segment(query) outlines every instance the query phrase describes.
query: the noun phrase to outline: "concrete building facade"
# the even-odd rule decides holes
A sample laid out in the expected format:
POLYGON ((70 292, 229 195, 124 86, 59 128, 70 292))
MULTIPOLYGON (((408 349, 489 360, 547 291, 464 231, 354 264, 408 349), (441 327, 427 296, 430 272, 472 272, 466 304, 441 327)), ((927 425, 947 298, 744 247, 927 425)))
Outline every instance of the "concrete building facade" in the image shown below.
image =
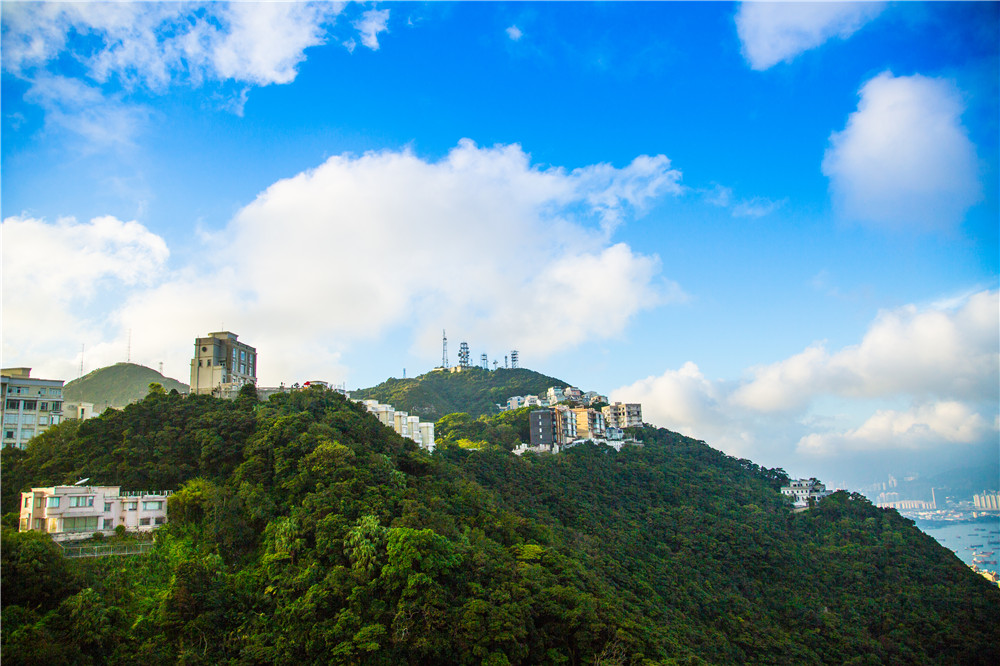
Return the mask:
POLYGON ((643 424, 642 419, 641 404, 637 403, 624 403, 616 402, 602 408, 602 413, 608 426, 620 428, 641 428, 643 424))
POLYGON ((120 524, 130 531, 150 531, 167 522, 167 498, 173 491, 152 491, 122 492, 119 486, 82 486, 75 485, 37 488, 21 493, 19 531, 35 530, 49 533, 56 541, 88 538, 97 531, 110 536, 120 524))
POLYGON ((208 333, 208 336, 196 338, 194 356, 191 362, 190 394, 210 394, 226 398, 234 398, 244 384, 256 384, 257 354, 255 348, 238 341, 238 335, 228 331, 208 333))
POLYGON ((31 378, 29 368, 20 367, 0 370, 0 394, 2 398, 0 405, 0 423, 2 423, 3 446, 11 446, 23 449, 28 441, 34 436, 61 422, 63 418, 63 380, 31 378))

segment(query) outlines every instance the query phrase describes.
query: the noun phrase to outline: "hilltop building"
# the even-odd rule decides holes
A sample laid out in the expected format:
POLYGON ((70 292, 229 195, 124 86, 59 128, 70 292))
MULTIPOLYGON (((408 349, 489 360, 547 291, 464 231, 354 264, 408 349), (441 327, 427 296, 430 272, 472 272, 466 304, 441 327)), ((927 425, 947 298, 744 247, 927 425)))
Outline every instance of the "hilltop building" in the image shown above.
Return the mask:
POLYGON ((63 380, 32 378, 28 367, 0 369, 0 392, 4 400, 0 404, 0 418, 3 428, 3 446, 11 446, 23 449, 28 441, 34 436, 61 422, 63 415, 63 380))
POLYGON ((803 508, 808 506, 810 499, 817 501, 829 495, 833 492, 826 489, 825 485, 813 477, 808 479, 800 479, 790 480, 789 485, 781 487, 781 493, 794 499, 794 506, 797 508, 803 508))
POLYGON ((610 426, 620 428, 641 428, 643 424, 641 408, 641 404, 637 403, 624 403, 616 402, 602 407, 602 413, 606 422, 610 426))
POLYGON ((21 493, 21 502, 19 531, 35 530, 49 533, 55 541, 89 538, 95 531, 110 535, 120 524, 130 531, 150 531, 167 522, 167 498, 173 491, 155 491, 121 492, 120 486, 84 486, 75 485, 37 488, 21 493))
POLYGON ((256 374, 257 354, 255 348, 238 341, 238 335, 228 331, 210 333, 205 337, 196 338, 194 357, 191 362, 190 387, 190 394, 209 394, 225 398, 235 398, 242 386, 246 384, 256 384, 256 374))

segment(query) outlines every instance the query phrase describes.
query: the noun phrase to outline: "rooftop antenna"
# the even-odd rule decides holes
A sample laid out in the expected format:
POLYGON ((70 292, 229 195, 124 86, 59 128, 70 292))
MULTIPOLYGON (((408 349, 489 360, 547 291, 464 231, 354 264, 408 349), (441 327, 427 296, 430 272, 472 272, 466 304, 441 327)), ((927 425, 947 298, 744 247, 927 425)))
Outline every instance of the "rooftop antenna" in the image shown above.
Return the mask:
POLYGON ((442 363, 442 367, 447 370, 449 366, 448 364, 447 343, 446 330, 443 330, 443 340, 442 363))
POLYGON ((85 484, 86 482, 90 480, 90 477, 86 477, 88 478, 83 478, 78 481, 74 483, 74 486, 81 486, 85 484))
POLYGON ((80 364, 79 377, 82 377, 84 365, 84 357, 85 343, 81 343, 80 364))
POLYGON ((494 371, 496 370, 498 365, 498 361, 496 360, 494 360, 493 363, 494 367, 494 371))
POLYGON ((519 361, 518 350, 512 350, 510 356, 511 368, 516 369, 519 367, 519 361))
POLYGON ((464 369, 470 367, 470 356, 469 347, 467 342, 460 343, 459 359, 459 363, 460 367, 464 369))
POLYGON ((489 367, 487 355, 486 353, 483 353, 480 360, 481 366, 483 369, 488 371, 489 367))

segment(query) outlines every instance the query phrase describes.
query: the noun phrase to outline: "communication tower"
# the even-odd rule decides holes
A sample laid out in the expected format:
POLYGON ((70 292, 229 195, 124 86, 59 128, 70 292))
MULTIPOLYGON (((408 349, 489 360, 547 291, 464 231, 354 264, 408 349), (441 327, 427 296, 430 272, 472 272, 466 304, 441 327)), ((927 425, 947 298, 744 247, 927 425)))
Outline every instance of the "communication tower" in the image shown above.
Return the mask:
POLYGON ((508 369, 509 368, 508 357, 506 354, 504 357, 504 365, 505 369, 508 369))
POLYGON ((496 360, 493 361, 494 371, 496 370, 498 365, 498 361, 496 360))
POLYGON ((510 356, 511 368, 516 369, 519 367, 519 358, 517 350, 512 350, 510 356))
POLYGON ((442 363, 442 368, 448 369, 449 365, 448 362, 447 345, 447 341, 446 332, 447 331, 443 330, 443 340, 442 363))
POLYGON ((469 346, 465 341, 460 343, 459 359, 459 363, 460 367, 464 369, 470 367, 470 357, 469 346))
POLYGON ((487 355, 486 353, 483 353, 480 360, 481 366, 484 370, 488 370, 489 368, 488 360, 487 355))

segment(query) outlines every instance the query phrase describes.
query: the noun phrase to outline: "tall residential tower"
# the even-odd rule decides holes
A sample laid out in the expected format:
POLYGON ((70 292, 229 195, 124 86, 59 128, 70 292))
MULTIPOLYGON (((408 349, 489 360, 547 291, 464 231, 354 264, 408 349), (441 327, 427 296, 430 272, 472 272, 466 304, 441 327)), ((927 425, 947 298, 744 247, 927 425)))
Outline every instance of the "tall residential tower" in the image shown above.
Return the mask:
POLYGON ((255 348, 237 340, 238 336, 230 331, 210 333, 207 337, 196 338, 194 357, 191 362, 190 387, 191 394, 211 394, 226 398, 234 398, 244 384, 256 384, 256 370, 257 354, 255 348))

